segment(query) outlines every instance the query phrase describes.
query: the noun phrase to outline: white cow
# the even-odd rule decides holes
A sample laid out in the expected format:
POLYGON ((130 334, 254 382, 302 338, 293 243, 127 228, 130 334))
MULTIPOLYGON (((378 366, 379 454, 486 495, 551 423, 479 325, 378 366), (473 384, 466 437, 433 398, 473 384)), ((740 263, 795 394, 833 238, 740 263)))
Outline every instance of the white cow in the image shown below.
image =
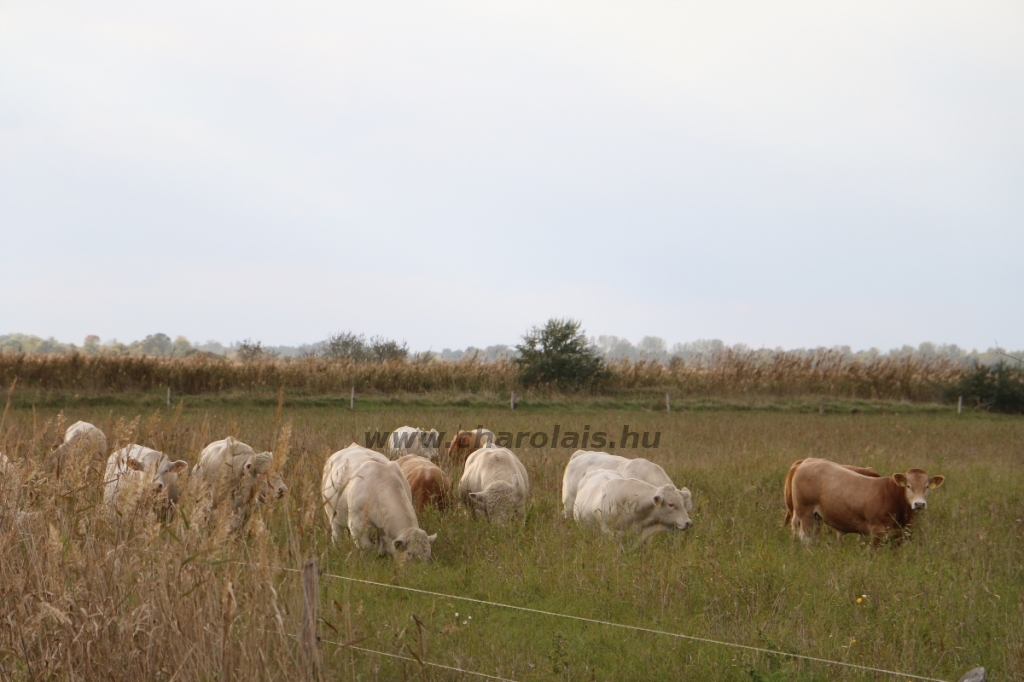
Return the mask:
POLYGON ((322 481, 322 493, 325 510, 331 524, 333 540, 337 542, 346 526, 357 547, 365 549, 375 548, 379 554, 391 556, 400 564, 410 558, 431 559, 431 545, 436 538, 436 534, 428 536, 418 525, 409 484, 397 463, 390 461, 382 455, 353 443, 348 447, 333 454, 325 463, 322 481))
POLYGON ((396 459, 408 454, 419 455, 431 460, 437 459, 439 452, 439 443, 440 435, 435 428, 428 431, 419 428, 407 426, 403 426, 394 430, 389 436, 386 447, 386 454, 391 459, 396 459))
POLYGON ((192 472, 197 485, 201 487, 207 504, 213 510, 229 499, 234 515, 231 525, 232 531, 241 528, 249 518, 257 501, 270 496, 270 487, 274 490, 275 499, 283 495, 287 490, 279 473, 270 471, 273 459, 273 452, 256 453, 250 446, 231 437, 208 444, 192 472))
POLYGON ((586 475, 581 482, 574 507, 574 517, 578 522, 593 521, 599 523, 604 532, 624 533, 630 531, 639 531, 643 540, 658 532, 666 530, 686 530, 692 523, 688 514, 692 509, 692 499, 688 489, 677 490, 672 483, 658 487, 637 479, 624 477, 621 473, 611 470, 593 470, 586 475))
POLYGON ((529 494, 529 478, 524 466, 510 449, 495 447, 486 447, 471 453, 467 459, 462 477, 459 484, 459 492, 462 500, 471 510, 474 516, 481 514, 490 521, 501 523, 514 516, 525 520, 526 500, 529 494))
POLYGON ((656 486, 674 485, 661 466, 642 458, 631 459, 603 452, 578 450, 570 459, 563 476, 562 496, 564 517, 568 518, 573 516, 573 507, 581 480, 588 472, 598 469, 607 469, 621 472, 625 478, 633 478, 644 481, 656 486))
POLYGON ((90 423, 79 421, 67 428, 62 441, 51 450, 51 465, 57 468, 58 473, 64 469, 69 456, 81 461, 86 461, 107 455, 108 445, 107 438, 101 429, 90 423))
POLYGON ((181 460, 172 462, 164 453, 136 444, 132 444, 113 453, 108 457, 105 475, 104 503, 113 510, 125 511, 125 493, 135 486, 140 494, 146 494, 147 488, 158 496, 158 511, 164 516, 176 506, 179 497, 178 482, 178 474, 187 469, 187 462, 181 460))

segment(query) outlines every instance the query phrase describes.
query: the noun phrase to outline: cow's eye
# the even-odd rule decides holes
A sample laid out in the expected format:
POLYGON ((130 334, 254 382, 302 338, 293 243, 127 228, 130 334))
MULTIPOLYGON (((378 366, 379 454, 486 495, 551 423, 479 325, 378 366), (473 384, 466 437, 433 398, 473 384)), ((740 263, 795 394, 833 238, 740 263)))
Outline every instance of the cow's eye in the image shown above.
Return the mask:
POLYGON ((669 506, 670 508, 675 509, 676 507, 677 506, 673 503, 670 503, 669 506))

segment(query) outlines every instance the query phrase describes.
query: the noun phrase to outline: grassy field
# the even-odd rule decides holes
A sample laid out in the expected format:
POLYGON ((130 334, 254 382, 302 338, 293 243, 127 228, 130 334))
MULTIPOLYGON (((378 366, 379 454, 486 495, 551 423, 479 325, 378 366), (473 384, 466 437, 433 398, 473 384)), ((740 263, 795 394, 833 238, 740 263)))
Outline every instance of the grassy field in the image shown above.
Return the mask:
POLYGON ((112 519, 100 508, 100 463, 69 472, 58 482, 41 466, 61 420, 61 405, 17 403, 6 417, 0 444, 19 472, 21 488, 5 491, 0 517, 0 667, 6 679, 294 679, 305 668, 293 635, 300 629, 301 587, 296 569, 311 555, 320 559, 323 661, 326 679, 465 679, 461 674, 342 648, 339 642, 514 679, 607 680, 681 679, 778 680, 890 679, 884 675, 333 579, 340 575, 952 680, 974 665, 985 665, 994 680, 1024 679, 1024 419, 894 403, 830 403, 822 416, 817 400, 731 404, 695 403, 668 414, 641 403, 551 401, 512 412, 495 404, 430 405, 425 401, 382 400, 350 410, 333 401, 286 402, 280 414, 273 402, 189 400, 172 408, 121 402, 76 401, 64 407, 64 421, 91 420, 117 442, 138 441, 194 463, 206 442, 229 435, 285 456, 289 497, 255 518, 241 539, 187 523, 194 502, 186 492, 180 517, 164 527, 143 514, 112 519), (638 549, 561 518, 560 479, 572 448, 516 448, 532 479, 525 525, 493 528, 459 511, 424 513, 420 526, 438 534, 432 563, 396 567, 387 559, 356 553, 348 540, 333 547, 319 499, 319 475, 326 456, 371 432, 406 424, 452 431, 461 423, 510 432, 609 431, 661 432, 659 448, 614 452, 653 459, 694 495, 694 526, 684 533, 661 533, 638 549), (826 535, 813 548, 800 545, 783 526, 782 483, 790 462, 810 455, 869 466, 887 474, 917 466, 947 479, 932 495, 909 544, 872 550, 861 538, 826 535))

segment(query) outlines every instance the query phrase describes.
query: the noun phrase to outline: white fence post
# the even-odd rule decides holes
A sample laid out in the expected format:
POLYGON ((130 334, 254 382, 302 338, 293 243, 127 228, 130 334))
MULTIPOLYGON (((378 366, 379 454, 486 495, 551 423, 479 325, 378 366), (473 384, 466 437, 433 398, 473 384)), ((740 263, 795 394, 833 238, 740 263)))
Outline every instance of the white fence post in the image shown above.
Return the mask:
POLYGON ((963 399, 962 395, 958 397, 958 401, 957 414, 959 415, 962 413, 963 399))
POLYGON ((355 389, 354 385, 351 390, 350 397, 350 410, 354 410, 355 389))
POLYGON ((516 402, 516 395, 515 390, 511 392, 510 404, 510 408, 511 410, 515 410, 516 402))
POLYGON ((171 388, 172 387, 168 386, 167 391, 167 407, 171 407, 171 388))
POLYGON ((671 412, 670 394, 666 392, 665 396, 666 412, 671 412))

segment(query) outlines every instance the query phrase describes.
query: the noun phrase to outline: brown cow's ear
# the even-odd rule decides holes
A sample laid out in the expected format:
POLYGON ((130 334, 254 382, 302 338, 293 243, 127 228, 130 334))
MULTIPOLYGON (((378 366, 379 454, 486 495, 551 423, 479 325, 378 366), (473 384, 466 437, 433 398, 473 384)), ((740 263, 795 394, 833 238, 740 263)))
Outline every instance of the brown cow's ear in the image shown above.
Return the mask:
POLYGON ((894 473, 893 478, 897 484, 898 484, 902 487, 907 487, 907 482, 906 475, 902 473, 894 473))
POLYGON ((930 478, 928 484, 930 488, 936 488, 942 485, 944 481, 944 476, 938 475, 930 478))

